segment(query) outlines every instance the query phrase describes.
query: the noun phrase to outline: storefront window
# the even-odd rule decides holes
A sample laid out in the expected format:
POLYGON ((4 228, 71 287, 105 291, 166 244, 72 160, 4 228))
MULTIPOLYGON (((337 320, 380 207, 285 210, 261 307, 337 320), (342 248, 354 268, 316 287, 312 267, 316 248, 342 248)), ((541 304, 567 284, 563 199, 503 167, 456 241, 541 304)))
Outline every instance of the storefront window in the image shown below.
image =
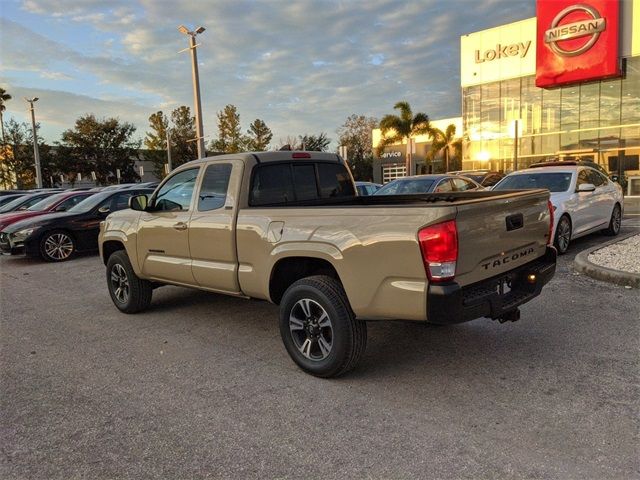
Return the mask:
POLYGON ((560 138, 560 150, 574 150, 578 148, 578 134, 577 130, 579 125, 580 90, 578 85, 562 88, 561 93, 561 98, 560 127, 562 131, 560 138))
POLYGON ((600 94, 600 82, 580 85, 580 103, 579 126, 579 149, 598 149, 598 142, 599 111, 600 103, 599 98, 600 94))
POLYGON ((535 77, 531 76, 466 88, 463 93, 463 109, 465 132, 468 139, 464 148, 465 168, 479 168, 484 165, 507 170, 514 168, 514 122, 518 119, 518 169, 525 168, 528 164, 553 158, 560 154, 564 159, 583 158, 599 162, 612 173, 635 174, 637 159, 640 155, 640 57, 626 58, 625 77, 551 89, 543 89, 535 86, 535 77))
POLYGON ((622 113, 621 117, 622 125, 626 125, 640 123, 640 57, 636 57, 627 59, 626 66, 626 77, 622 83, 621 99, 622 109, 622 113))
POLYGON ((535 76, 522 78, 521 97, 521 112, 520 116, 522 123, 522 129, 523 135, 539 133, 541 128, 542 116, 542 89, 535 86, 535 76))
POLYGON ((621 90, 621 79, 602 81, 600 93, 600 126, 601 128, 599 136, 602 143, 609 147, 613 147, 617 145, 619 139, 620 131, 618 127, 620 124, 620 114, 621 100, 620 96, 621 90))

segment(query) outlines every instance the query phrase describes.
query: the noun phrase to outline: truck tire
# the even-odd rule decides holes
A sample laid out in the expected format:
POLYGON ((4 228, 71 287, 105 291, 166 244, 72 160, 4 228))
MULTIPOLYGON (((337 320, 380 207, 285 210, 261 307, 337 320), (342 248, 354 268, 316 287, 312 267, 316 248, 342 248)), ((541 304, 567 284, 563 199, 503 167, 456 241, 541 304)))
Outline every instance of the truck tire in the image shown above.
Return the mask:
POLYGON ((326 378, 339 376, 354 368, 365 351, 367 334, 366 323, 356 319, 341 284, 335 278, 319 275, 301 279, 290 286, 285 292, 280 305, 280 330, 283 342, 291 358, 302 370, 315 376, 326 378))
POLYGON ((135 273, 131 265, 129 258, 124 250, 120 250, 113 253, 109 258, 107 262, 107 282, 110 295, 114 304, 120 311, 130 314, 140 312, 148 308, 151 302, 153 289, 151 282, 139 278, 135 273))

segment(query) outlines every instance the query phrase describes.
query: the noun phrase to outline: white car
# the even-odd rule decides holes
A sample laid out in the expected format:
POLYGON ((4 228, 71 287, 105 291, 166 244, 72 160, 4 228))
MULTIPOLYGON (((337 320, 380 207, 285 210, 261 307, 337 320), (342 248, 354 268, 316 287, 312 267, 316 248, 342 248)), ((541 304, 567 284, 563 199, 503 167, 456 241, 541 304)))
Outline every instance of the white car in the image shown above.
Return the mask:
POLYGON ((494 186, 492 190, 502 190, 544 188, 549 189, 552 204, 554 208, 554 225, 552 237, 559 254, 566 253, 571 240, 601 230, 610 235, 617 235, 620 231, 623 208, 623 194, 620 186, 593 168, 584 166, 568 165, 566 166, 548 166, 532 168, 511 173, 494 186))

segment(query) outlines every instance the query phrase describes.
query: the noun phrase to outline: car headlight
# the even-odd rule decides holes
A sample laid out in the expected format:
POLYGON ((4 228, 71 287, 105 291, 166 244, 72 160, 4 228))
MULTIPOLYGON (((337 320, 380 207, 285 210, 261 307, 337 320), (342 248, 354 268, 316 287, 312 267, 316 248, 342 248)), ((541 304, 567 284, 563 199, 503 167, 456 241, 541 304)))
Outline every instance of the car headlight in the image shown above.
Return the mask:
POLYGON ((20 242, 23 241, 29 237, 36 229, 36 227, 30 227, 32 228, 28 228, 17 231, 11 234, 11 239, 16 242, 20 242))

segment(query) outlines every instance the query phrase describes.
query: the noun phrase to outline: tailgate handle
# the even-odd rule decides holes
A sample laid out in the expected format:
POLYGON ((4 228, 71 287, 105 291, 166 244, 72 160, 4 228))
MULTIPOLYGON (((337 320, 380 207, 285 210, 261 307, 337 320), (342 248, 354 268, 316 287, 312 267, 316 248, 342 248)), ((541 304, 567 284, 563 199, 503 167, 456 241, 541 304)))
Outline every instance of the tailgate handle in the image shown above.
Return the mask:
POLYGON ((506 217, 506 225, 507 231, 517 230, 524 226, 524 221, 522 212, 517 214, 514 214, 506 217))

